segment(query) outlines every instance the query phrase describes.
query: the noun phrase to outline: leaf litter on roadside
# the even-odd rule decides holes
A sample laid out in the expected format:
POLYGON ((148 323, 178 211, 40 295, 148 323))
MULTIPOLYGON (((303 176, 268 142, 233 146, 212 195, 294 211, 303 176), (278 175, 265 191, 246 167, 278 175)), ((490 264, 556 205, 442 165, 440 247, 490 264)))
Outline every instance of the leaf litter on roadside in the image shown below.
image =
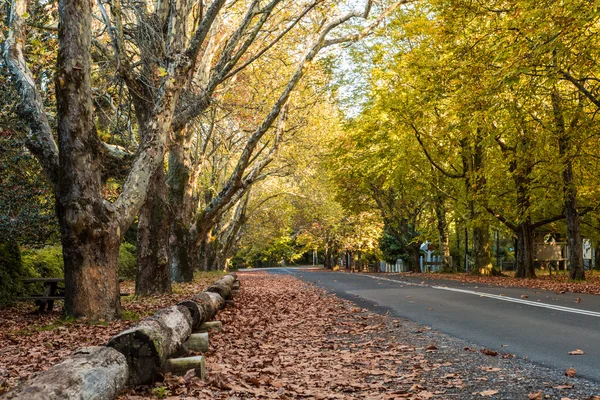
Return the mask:
MULTIPOLYGON (((502 366, 506 361, 499 357, 487 357, 478 351, 463 352, 461 346, 454 350, 477 362, 449 358, 436 340, 437 333, 428 327, 414 328, 412 323, 373 313, 290 276, 274 275, 258 272, 240 273, 241 289, 233 307, 222 310, 218 317, 223 323, 223 330, 210 335, 210 350, 206 354, 207 380, 192 377, 189 382, 182 382, 181 378, 168 375, 156 385, 166 386, 170 392, 186 398, 237 399, 407 399, 441 399, 477 393, 474 398, 483 396, 492 398, 503 390, 502 384, 513 372, 502 366)), ((151 398, 148 389, 127 394, 151 398)), ((484 353, 499 355, 492 350, 482 349, 484 353)), ((526 399, 526 388, 518 388, 526 399)))

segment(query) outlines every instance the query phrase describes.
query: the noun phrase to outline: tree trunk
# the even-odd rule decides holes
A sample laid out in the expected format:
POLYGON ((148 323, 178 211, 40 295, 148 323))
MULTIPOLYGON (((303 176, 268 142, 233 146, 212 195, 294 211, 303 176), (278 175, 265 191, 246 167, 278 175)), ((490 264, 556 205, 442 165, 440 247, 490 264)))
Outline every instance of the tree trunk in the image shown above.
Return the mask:
POLYGON ((515 257, 516 261, 516 269, 515 278, 535 278, 536 276, 534 262, 534 255, 533 230, 530 223, 526 222, 519 225, 517 231, 517 245, 515 257))
POLYGON ((166 189, 164 169, 161 165, 152 180, 149 190, 148 198, 139 213, 138 232, 138 250, 136 284, 136 295, 143 296, 158 294, 168 294, 172 293, 168 248, 168 238, 169 231, 165 228, 169 223, 169 206, 166 200, 166 189))
POLYGON ((439 237, 440 252, 443 256, 443 260, 442 271, 446 272, 450 272, 450 256, 449 237, 446 216, 446 210, 444 206, 444 200, 442 196, 438 195, 435 199, 435 210, 437 221, 437 225, 439 237))
POLYGON ((572 140, 566 128, 562 106, 562 100, 556 87, 552 94, 552 102, 555 122, 555 126, 558 138, 559 153, 563 164, 563 188, 565 215, 567 226, 568 245, 569 275, 569 280, 585 280, 585 272, 583 260, 583 254, 582 241, 580 232, 579 219, 580 219, 577 207, 577 188, 574 178, 572 158, 572 140))
POLYGON ((479 274, 496 276, 500 274, 498 270, 493 265, 491 261, 490 250, 490 237, 488 225, 486 224, 482 227, 477 227, 473 228, 473 249, 475 261, 476 270, 479 274))
POLYGON ((484 275, 498 275, 499 273, 491 263, 489 224, 485 221, 477 201, 483 194, 486 183, 486 179, 483 173, 484 163, 484 155, 482 145, 482 128, 477 128, 473 149, 470 153, 470 159, 467 163, 469 173, 466 180, 467 190, 468 194, 470 191, 469 200, 469 204, 471 220, 473 224, 473 246, 474 266, 473 273, 484 275))
MULTIPOLYGON (((111 320, 120 317, 120 289, 118 273, 118 255, 121 238, 118 227, 110 223, 108 228, 101 223, 82 231, 70 225, 66 215, 72 215, 65 212, 64 208, 58 206, 58 215, 61 222, 61 236, 63 249, 65 284, 66 293, 64 311, 66 315, 79 316, 86 316, 91 318, 111 320)), ((96 217, 102 219, 103 215, 99 213, 96 217)), ((89 219, 94 221, 94 217, 89 219)))
POLYGON ((420 250, 421 242, 417 241, 409 244, 406 247, 408 251, 409 255, 409 267, 411 271, 417 273, 421 272, 420 265, 420 257, 421 253, 420 250))
POLYGON ((189 196, 188 201, 191 201, 191 194, 185 192, 193 190, 190 186, 190 169, 185 158, 187 153, 189 153, 188 143, 185 136, 185 130, 178 133, 177 141, 171 148, 169 152, 169 165, 167 182, 169 187, 169 202, 173 211, 173 218, 170 225, 170 237, 169 242, 170 250, 171 274, 174 281, 179 282, 189 282, 193 281, 193 264, 190 259, 190 254, 192 238, 190 236, 190 224, 193 220, 193 212, 187 212, 191 208, 190 204, 186 204, 186 196, 189 196))

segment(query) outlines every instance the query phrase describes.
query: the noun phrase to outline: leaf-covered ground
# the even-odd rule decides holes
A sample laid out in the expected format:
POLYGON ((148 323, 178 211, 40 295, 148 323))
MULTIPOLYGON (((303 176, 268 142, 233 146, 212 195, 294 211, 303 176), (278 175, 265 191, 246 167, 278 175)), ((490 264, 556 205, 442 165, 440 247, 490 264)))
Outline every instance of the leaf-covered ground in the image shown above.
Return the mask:
MULTIPOLYGON (((173 294, 143 298, 125 297, 121 299, 124 319, 112 322, 79 320, 65 320, 61 318, 62 301, 55 302, 55 311, 50 314, 36 314, 36 306, 31 303, 20 303, 13 307, 0 309, 0 394, 35 372, 46 369, 62 360, 78 348, 93 345, 103 345, 115 334, 125 329, 139 319, 149 315, 161 308, 170 306, 199 292, 218 278, 219 273, 206 273, 197 275, 194 283, 173 285, 173 294)), ((135 291, 133 282, 122 282, 120 291, 132 293, 135 291)))
POLYGON ((374 314, 292 277, 255 272, 240 274, 241 290, 235 301, 235 306, 223 310, 218 317, 224 324, 223 332, 210 334, 210 351, 206 354, 208 377, 203 381, 191 373, 183 377, 166 376, 152 387, 142 387, 129 391, 122 399, 146 399, 160 397, 172 399, 303 399, 483 399, 487 398, 504 399, 589 399, 600 393, 600 388, 588 382, 564 376, 562 371, 550 371, 508 354, 500 354, 468 344, 405 320, 374 314))
POLYGON ((508 272, 506 276, 483 276, 461 273, 457 274, 437 273, 424 274, 406 273, 406 275, 422 277, 424 279, 448 279, 457 281, 506 287, 520 287, 545 290, 554 291, 558 293, 563 293, 568 292, 600 295, 600 274, 596 271, 586 273, 586 280, 579 282, 569 282, 568 275, 561 271, 560 273, 551 275, 541 275, 534 279, 518 279, 511 276, 515 273, 508 272))

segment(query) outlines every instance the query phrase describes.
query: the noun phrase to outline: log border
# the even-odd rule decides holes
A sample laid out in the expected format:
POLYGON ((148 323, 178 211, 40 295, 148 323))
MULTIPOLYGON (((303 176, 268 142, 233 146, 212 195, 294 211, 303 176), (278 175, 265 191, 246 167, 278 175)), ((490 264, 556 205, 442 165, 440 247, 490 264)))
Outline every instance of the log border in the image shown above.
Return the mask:
POLYGON ((121 379, 115 381, 114 377, 106 377, 112 384, 103 392, 95 394, 94 399, 112 400, 126 387, 150 382, 156 373, 160 372, 169 358, 177 356, 192 333, 204 323, 213 318, 219 310, 225 307, 226 301, 232 298, 234 283, 239 288, 239 282, 235 273, 230 273, 220 278, 200 293, 173 306, 161 309, 151 316, 140 321, 135 325, 112 337, 105 346, 97 346, 93 352, 88 348, 78 349, 69 357, 45 371, 37 373, 2 396, 2 399, 21 400, 32 400, 32 390, 36 390, 37 399, 80 399, 89 387, 88 382, 78 377, 78 369, 67 368, 63 366, 75 364, 93 372, 90 376, 97 378, 107 370, 101 356, 109 353, 119 355, 111 357, 111 361, 119 365, 121 379), (45 385, 49 378, 64 373, 63 385, 58 381, 53 385, 45 385), (82 360, 82 352, 90 356, 82 360))

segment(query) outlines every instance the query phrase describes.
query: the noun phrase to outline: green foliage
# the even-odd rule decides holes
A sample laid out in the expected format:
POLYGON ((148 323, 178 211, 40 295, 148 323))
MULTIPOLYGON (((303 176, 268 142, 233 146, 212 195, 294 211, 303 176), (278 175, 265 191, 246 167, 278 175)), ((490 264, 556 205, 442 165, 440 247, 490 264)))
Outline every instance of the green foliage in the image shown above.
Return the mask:
POLYGON ((119 269, 119 276, 124 278, 131 279, 135 278, 136 274, 137 262, 137 250, 136 246, 127 242, 121 244, 119 251, 118 267, 119 269))
POLYGON ((62 254, 62 247, 58 244, 53 246, 48 246, 38 249, 28 249, 23 251, 22 260, 24 272, 27 277, 63 277, 64 264, 62 254))
MULTIPOLYGON (((25 148, 23 136, 12 131, 0 129, 0 237, 9 238, 21 244, 43 244, 57 240, 58 234, 57 222, 54 213, 54 199, 39 164, 32 155, 25 148)), ((1 114, 0 115, 0 125, 2 125, 1 114)))
POLYGON ((158 398, 159 399, 163 399, 170 395, 171 393, 166 386, 160 386, 152 389, 152 394, 158 398))
POLYGON ((0 306, 4 306, 10 304, 15 296, 23 289, 20 279, 24 276, 21 260, 21 256, 18 244, 9 242, 0 242, 0 306))
POLYGON ((253 246, 242 249, 234 261, 236 262, 235 266, 240 268, 240 260, 243 260, 243 264, 255 267, 272 267, 277 266, 283 261, 286 263, 292 263, 301 258, 303 254, 308 250, 305 247, 297 243, 291 235, 291 230, 285 230, 278 236, 273 239, 264 246, 253 246))

